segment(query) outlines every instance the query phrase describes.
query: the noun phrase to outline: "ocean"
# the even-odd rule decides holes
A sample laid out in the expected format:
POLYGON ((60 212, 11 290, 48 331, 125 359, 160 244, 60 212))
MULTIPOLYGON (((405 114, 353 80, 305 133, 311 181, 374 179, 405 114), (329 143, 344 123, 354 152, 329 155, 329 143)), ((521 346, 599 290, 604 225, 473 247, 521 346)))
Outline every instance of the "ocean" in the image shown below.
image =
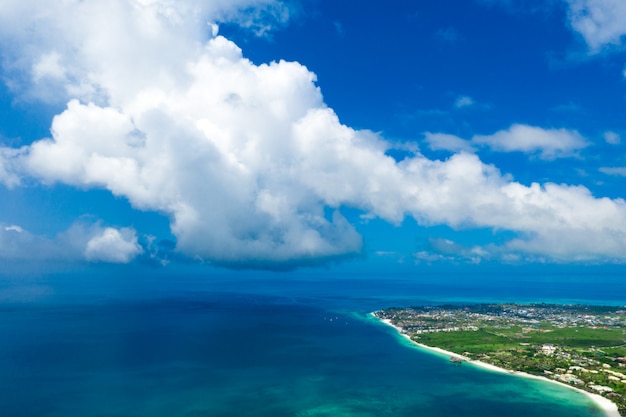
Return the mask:
POLYGON ((511 301, 574 302, 620 305, 626 300, 620 276, 603 277, 603 285, 590 287, 584 279, 561 277, 511 277, 497 281, 456 278, 326 277, 323 270, 304 274, 228 274, 216 277, 186 276, 97 277, 59 277, 0 281, 0 417, 79 417, 324 416, 520 417, 603 416, 586 396, 550 383, 449 363, 448 358, 418 349, 366 314, 384 307, 457 302, 511 301))

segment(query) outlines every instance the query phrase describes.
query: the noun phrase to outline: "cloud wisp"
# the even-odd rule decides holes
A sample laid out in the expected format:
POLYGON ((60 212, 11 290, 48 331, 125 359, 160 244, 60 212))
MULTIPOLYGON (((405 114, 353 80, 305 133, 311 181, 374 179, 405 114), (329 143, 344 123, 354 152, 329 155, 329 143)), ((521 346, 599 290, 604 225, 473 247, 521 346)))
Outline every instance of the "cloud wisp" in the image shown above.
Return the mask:
MULTIPOLYGON (((491 136, 475 136, 470 143, 450 135, 431 135, 431 145, 459 152, 444 160, 431 160, 418 153, 399 162, 385 154, 392 145, 375 133, 346 126, 324 102, 314 74, 300 63, 280 61, 257 66, 245 58, 240 48, 206 24, 228 17, 245 25, 254 25, 237 13, 241 10, 281 10, 279 2, 259 1, 172 2, 164 0, 109 1, 55 1, 40 15, 32 16, 24 1, 3 3, 0 24, 5 56, 20 57, 4 68, 18 93, 44 100, 64 98, 68 106, 52 120, 51 135, 19 149, 0 148, 0 182, 18 187, 20 178, 29 177, 45 183, 58 182, 84 188, 103 188, 130 201, 134 208, 161 212, 169 216, 178 251, 190 257, 221 265, 270 267, 288 263, 303 264, 356 255, 362 250, 362 237, 340 211, 346 206, 397 224, 410 215, 423 225, 445 224, 455 228, 484 227, 515 231, 519 237, 507 244, 512 251, 571 259, 626 259, 626 205, 622 199, 595 198, 585 187, 554 184, 521 185, 469 152, 476 146, 488 146, 501 151, 535 152, 544 160, 563 156, 587 145, 576 132, 515 125, 491 136)), ((131 229, 105 229, 92 236, 82 248, 84 256, 94 261, 127 262, 142 252, 131 229)), ((261 12, 280 23, 284 14, 261 12)))
POLYGON ((619 0, 566 0, 569 7, 568 12, 569 22, 573 30, 579 33, 583 38, 588 46, 591 53, 598 53, 607 47, 614 46, 620 46, 626 33, 626 2, 619 0))
POLYGON ((439 133, 425 133, 425 140, 432 150, 445 150, 453 152, 463 151, 468 152, 474 152, 480 147, 485 147, 498 152, 520 152, 537 156, 541 159, 548 160, 575 156, 576 152, 590 145, 578 132, 565 129, 545 129, 533 126, 514 124, 510 128, 496 132, 491 135, 474 135, 469 141, 454 135, 439 133))
POLYGON ((589 54, 593 55, 608 51, 619 49, 623 44, 624 37, 626 33, 626 3, 621 0, 540 0, 536 1, 522 0, 476 0, 486 5, 502 7, 512 13, 535 13, 548 14, 553 13, 557 10, 565 13, 564 17, 570 29, 579 36, 584 42, 589 54))
POLYGON ((457 110, 458 109, 469 107, 476 105, 475 100, 468 96, 462 95, 463 96, 459 96, 455 99, 454 106, 457 110))

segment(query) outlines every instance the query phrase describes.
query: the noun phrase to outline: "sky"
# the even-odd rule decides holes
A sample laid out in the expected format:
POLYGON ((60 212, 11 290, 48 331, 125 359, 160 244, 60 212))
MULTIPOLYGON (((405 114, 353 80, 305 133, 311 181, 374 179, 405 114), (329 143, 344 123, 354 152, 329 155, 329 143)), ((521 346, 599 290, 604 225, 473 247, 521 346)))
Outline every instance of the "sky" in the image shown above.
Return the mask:
POLYGON ((467 265, 606 266, 618 268, 626 262, 626 3, 621 0, 430 0, 413 1, 259 0, 50 0, 4 0, 0 7, 0 262, 13 271, 28 270, 40 265, 153 268, 280 270, 315 267, 376 270, 467 265))

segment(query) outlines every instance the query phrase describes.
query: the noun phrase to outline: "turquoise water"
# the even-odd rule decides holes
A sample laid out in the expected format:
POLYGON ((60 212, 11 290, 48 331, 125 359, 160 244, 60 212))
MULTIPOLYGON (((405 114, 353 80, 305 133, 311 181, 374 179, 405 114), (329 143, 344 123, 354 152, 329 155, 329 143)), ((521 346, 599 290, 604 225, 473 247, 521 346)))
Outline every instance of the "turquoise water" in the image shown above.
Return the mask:
MULTIPOLYGON (((415 348, 399 337, 394 330, 367 317, 366 311, 392 303, 424 303, 424 288, 416 287, 412 298, 408 284, 348 282, 284 284, 283 291, 277 283, 200 283, 189 281, 180 290, 154 291, 142 297, 109 293, 104 297, 68 295, 60 286, 55 294, 33 301, 6 301, 0 304, 0 416, 93 417, 151 416, 184 417, 217 416, 419 416, 432 417, 559 416, 578 417, 603 415, 585 396, 555 385, 448 363, 447 359, 415 348)), ((102 287, 93 293, 103 294, 102 287)))

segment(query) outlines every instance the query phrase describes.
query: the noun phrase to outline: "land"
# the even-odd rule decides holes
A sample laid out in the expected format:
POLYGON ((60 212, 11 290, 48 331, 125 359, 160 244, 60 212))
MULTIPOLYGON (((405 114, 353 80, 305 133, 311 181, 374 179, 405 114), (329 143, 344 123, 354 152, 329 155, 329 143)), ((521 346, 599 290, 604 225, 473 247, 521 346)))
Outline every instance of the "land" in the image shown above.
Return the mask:
POLYGON ((616 404, 620 414, 626 417, 626 307, 577 305, 529 304, 476 304, 472 305, 449 305, 403 308, 392 308, 372 313, 378 318, 397 328, 405 336, 416 343, 451 353, 451 362, 475 361, 506 370, 543 377, 605 398, 616 404))

